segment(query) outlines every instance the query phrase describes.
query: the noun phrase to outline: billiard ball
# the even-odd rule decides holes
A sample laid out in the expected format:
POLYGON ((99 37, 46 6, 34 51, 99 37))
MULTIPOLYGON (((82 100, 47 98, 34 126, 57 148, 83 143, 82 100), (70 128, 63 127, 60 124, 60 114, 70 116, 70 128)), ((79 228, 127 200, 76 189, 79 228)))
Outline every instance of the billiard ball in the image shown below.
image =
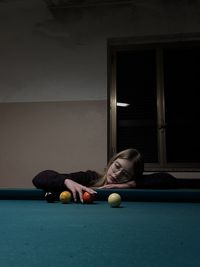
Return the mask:
POLYGON ((111 207, 119 207, 121 203, 121 196, 117 193, 113 193, 111 194, 110 194, 108 198, 108 202, 111 207))
POLYGON ((55 202, 56 198, 56 196, 51 192, 46 192, 45 194, 45 198, 48 203, 52 203, 55 202))
POLYGON ((87 192, 84 192, 83 195, 83 203, 89 204, 93 203, 94 199, 94 195, 87 192))
POLYGON ((61 193, 59 197, 60 201, 64 204, 69 203, 71 200, 72 196, 70 192, 68 191, 65 191, 61 192, 61 193))

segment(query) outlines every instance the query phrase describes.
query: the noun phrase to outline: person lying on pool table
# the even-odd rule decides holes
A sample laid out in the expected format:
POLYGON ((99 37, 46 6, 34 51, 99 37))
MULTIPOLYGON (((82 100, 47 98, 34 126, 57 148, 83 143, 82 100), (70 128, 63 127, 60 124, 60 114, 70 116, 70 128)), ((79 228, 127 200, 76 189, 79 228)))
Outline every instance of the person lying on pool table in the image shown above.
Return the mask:
POLYGON ((145 175, 143 174, 144 168, 144 163, 141 154, 135 149, 130 148, 122 151, 112 157, 107 166, 103 175, 100 174, 95 171, 90 170, 83 172, 83 171, 72 173, 67 174, 59 173, 53 170, 46 170, 41 172, 34 177, 32 181, 36 188, 45 190, 47 192, 54 192, 56 193, 64 191, 68 189, 72 192, 73 198, 76 203, 77 200, 77 195, 82 203, 84 198, 82 198, 83 192, 87 191, 91 194, 96 194, 95 188, 115 189, 138 188, 149 188, 153 189, 172 188, 177 188, 177 179, 168 173, 157 173, 145 175))

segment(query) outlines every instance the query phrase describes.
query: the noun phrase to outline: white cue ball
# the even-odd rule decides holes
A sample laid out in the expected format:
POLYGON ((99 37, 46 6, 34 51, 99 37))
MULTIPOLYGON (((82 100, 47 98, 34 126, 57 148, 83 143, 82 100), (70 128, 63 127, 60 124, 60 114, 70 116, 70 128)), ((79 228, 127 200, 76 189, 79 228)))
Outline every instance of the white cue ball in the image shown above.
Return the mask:
POLYGON ((119 207, 121 203, 121 196, 117 193, 113 193, 111 194, 110 194, 108 198, 108 202, 111 207, 119 207))

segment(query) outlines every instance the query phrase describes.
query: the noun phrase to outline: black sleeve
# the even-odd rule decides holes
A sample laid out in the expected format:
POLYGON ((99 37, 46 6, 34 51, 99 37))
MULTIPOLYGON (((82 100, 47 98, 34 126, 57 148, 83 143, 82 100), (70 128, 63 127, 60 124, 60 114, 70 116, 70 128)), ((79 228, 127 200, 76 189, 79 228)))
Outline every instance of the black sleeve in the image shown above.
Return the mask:
POLYGON ((160 172, 162 173, 156 173, 143 175, 141 178, 136 181, 136 188, 151 189, 174 189, 178 188, 178 183, 176 178, 170 174, 168 173, 160 172))
POLYGON ((78 183, 86 186, 90 186, 94 180, 98 179, 98 175, 97 173, 93 171, 89 171, 83 172, 82 171, 74 173, 68 174, 62 174, 52 170, 46 170, 41 172, 34 177, 32 181, 35 187, 39 189, 42 189, 46 191, 56 192, 60 192, 67 189, 64 183, 65 179, 70 179, 78 183))

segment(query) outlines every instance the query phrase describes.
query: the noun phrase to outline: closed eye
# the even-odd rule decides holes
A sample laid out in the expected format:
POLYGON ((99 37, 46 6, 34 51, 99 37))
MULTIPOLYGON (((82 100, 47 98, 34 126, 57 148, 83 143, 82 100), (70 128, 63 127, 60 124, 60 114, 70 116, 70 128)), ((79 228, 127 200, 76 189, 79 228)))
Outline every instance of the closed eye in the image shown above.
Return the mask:
POLYGON ((114 166, 115 164, 115 167, 116 170, 121 170, 121 174, 128 179, 132 178, 131 177, 130 173, 123 169, 120 163, 119 162, 115 162, 114 166))
POLYGON ((120 168, 121 170, 121 165, 120 164, 116 162, 115 164, 115 168, 119 170, 120 168))

